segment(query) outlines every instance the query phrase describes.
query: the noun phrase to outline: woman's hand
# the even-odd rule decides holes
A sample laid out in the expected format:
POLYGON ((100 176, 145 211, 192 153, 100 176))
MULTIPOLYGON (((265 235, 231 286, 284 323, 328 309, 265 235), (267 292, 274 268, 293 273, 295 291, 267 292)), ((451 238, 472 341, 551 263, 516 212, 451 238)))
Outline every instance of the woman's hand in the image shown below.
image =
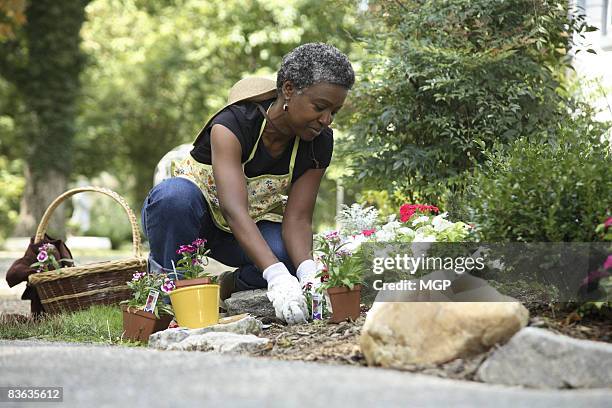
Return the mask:
POLYGON ((264 270, 263 275, 264 279, 268 282, 268 290, 267 295, 269 299, 273 304, 277 318, 284 321, 289 324, 306 323, 306 317, 308 314, 308 310, 300 284, 295 277, 290 274, 286 267, 281 261, 270 266, 264 270))
POLYGON ((261 271, 278 262, 278 260, 262 236, 257 226, 248 213, 248 202, 246 182, 241 162, 242 150, 240 143, 232 131, 222 125, 216 124, 211 129, 211 150, 213 172, 222 214, 230 226, 234 236, 248 256, 261 271))

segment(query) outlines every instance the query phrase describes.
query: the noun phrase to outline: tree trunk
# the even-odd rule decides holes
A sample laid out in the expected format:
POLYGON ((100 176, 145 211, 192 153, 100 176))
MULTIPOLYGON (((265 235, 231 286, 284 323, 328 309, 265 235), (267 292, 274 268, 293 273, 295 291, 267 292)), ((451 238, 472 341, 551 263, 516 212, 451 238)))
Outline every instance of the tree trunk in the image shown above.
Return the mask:
MULTIPOLYGON (((79 75, 84 64, 84 58, 80 49, 80 30, 85 18, 85 7, 89 0, 37 0, 28 3, 26 10, 27 21, 21 34, 28 56, 22 59, 22 64, 12 79, 23 102, 25 109, 16 119, 18 132, 26 147, 24 154, 26 186, 21 202, 19 221, 13 233, 14 236, 32 236, 47 206, 60 194, 65 191, 72 168, 73 144, 75 133, 76 103, 80 90, 79 75)), ((63 206, 55 210, 49 232, 58 237, 64 237, 65 212, 63 206)))
MULTIPOLYGON (((66 176, 52 169, 50 170, 45 178, 35 177, 30 166, 26 165, 25 172, 26 181, 24 193, 21 200, 20 207, 19 221, 14 230, 13 236, 26 237, 33 236, 46 209, 56 197, 64 192, 67 188, 67 181, 66 176)), ((66 205, 62 203, 54 212, 47 230, 53 238, 65 238, 65 213, 66 205)))

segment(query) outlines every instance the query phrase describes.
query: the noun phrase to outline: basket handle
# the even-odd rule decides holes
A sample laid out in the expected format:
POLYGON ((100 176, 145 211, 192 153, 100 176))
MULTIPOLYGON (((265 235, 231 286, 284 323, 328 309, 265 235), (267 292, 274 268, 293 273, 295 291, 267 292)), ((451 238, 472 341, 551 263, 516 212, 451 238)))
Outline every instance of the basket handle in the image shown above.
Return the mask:
POLYGON ((111 197, 121 205, 125 211, 131 224, 134 256, 139 258, 141 255, 141 240, 139 228, 134 214, 127 202, 124 198, 112 190, 105 188, 90 186, 85 186, 68 190, 56 198, 49 206, 46 210, 38 226, 35 237, 34 242, 39 243, 43 239, 53 212, 64 200, 78 193, 85 192, 98 192, 111 197))

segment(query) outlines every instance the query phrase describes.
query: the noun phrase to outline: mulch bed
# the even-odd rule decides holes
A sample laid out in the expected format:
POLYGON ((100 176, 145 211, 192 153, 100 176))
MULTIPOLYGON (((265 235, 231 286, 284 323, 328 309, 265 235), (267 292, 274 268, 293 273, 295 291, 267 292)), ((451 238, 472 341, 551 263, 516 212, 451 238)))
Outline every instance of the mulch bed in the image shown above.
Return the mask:
MULTIPOLYGON (((270 346, 256 355, 281 360, 315 361, 326 364, 339 364, 361 366, 367 366, 366 361, 359 347, 359 336, 365 320, 365 309, 355 322, 349 321, 338 324, 332 324, 325 320, 307 324, 289 326, 273 323, 260 335, 271 340, 270 346)), ((612 319, 604 313, 600 314, 592 314, 581 318, 571 307, 563 308, 529 302, 525 306, 530 310, 530 326, 545 328, 554 332, 570 336, 575 338, 606 342, 612 342, 612 319)), ((433 365, 417 365, 401 368, 402 370, 446 378, 476 381, 475 374, 479 366, 493 350, 464 359, 458 359, 445 364, 433 365)))

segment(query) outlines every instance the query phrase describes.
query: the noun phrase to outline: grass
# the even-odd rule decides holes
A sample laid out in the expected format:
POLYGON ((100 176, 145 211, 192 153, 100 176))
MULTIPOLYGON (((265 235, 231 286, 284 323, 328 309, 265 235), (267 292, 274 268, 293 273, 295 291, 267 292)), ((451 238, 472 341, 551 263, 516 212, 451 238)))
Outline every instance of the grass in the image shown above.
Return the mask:
POLYGON ((94 306, 89 309, 68 313, 44 316, 40 321, 16 322, 4 323, 0 325, 0 339, 33 339, 51 341, 80 342, 110 344, 119 344, 129 346, 138 346, 142 344, 128 341, 122 339, 123 327, 123 321, 122 312, 118 306, 94 306))

